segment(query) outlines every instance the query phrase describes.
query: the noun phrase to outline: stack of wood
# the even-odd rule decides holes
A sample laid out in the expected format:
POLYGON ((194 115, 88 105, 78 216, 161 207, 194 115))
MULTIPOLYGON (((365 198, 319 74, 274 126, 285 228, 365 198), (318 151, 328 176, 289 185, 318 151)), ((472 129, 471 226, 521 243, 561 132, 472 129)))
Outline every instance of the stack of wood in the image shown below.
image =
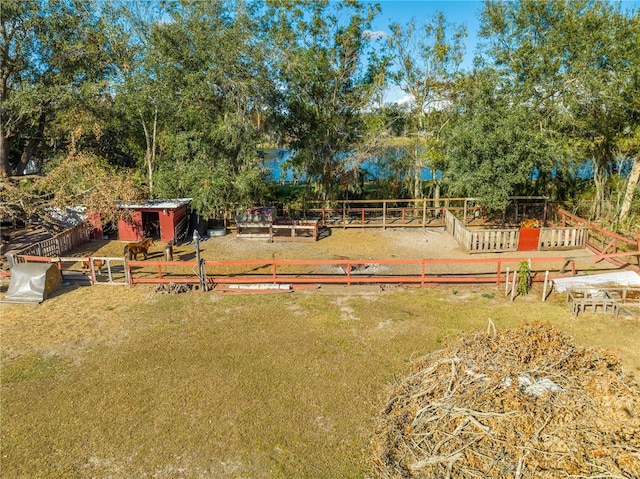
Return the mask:
POLYGON ((429 478, 480 477, 485 478, 640 477, 640 389, 632 377, 624 375, 618 358, 605 350, 577 348, 570 338, 548 325, 535 324, 497 333, 494 328, 485 334, 465 335, 449 348, 435 352, 415 362, 412 373, 392 387, 388 403, 381 414, 373 446, 373 478, 429 478))
POLYGON ((190 292, 195 288, 196 290, 198 285, 194 285, 182 283, 162 283, 156 287, 155 291, 156 293, 175 294, 190 292))

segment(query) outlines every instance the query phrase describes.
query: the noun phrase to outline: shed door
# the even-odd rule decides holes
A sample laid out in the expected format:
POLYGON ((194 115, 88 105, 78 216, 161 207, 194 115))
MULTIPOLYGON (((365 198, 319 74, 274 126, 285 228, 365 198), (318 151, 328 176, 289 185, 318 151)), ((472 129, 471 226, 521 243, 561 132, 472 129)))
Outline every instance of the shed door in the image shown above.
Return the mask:
POLYGON ((148 238, 150 237, 156 240, 160 240, 160 229, 159 212, 152 212, 142 211, 142 221, 144 236, 148 238))

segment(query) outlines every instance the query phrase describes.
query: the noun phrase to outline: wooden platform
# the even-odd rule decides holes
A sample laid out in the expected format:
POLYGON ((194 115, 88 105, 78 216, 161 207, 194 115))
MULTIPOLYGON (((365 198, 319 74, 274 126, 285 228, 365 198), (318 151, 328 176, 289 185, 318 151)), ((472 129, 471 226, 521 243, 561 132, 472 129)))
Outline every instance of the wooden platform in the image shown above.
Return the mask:
POLYGON ((265 239, 270 242, 277 241, 316 241, 318 237, 319 226, 317 220, 294 220, 285 219, 272 222, 237 222, 237 238, 261 239, 265 239))
POLYGON ((619 304, 606 290, 586 289, 584 290, 567 290, 567 301, 571 307, 573 316, 577 317, 580 312, 584 312, 591 308, 592 313, 596 313, 600 309, 603 314, 612 314, 617 320, 619 313, 619 304))

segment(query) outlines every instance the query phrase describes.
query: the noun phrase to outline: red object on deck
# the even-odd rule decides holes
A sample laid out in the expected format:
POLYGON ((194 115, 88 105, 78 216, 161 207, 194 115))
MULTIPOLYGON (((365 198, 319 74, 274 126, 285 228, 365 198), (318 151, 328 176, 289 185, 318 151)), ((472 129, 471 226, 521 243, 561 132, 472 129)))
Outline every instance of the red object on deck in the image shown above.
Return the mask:
POLYGON ((537 251, 539 248, 540 228, 521 228, 519 234, 518 248, 516 249, 519 251, 537 251))

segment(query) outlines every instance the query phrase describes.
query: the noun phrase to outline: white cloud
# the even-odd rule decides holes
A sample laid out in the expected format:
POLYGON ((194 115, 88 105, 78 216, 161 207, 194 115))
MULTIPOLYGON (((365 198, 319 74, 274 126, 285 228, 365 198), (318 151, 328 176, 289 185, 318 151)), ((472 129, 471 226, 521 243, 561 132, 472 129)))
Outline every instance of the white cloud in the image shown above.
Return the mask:
POLYGON ((405 104, 409 104, 414 102, 414 98, 412 95, 408 94, 401 97, 394 101, 394 103, 401 105, 405 104))
POLYGON ((382 38, 386 38, 390 36, 390 34, 384 31, 380 30, 373 31, 371 30, 366 30, 363 32, 363 36, 368 39, 373 40, 381 39, 382 38))

